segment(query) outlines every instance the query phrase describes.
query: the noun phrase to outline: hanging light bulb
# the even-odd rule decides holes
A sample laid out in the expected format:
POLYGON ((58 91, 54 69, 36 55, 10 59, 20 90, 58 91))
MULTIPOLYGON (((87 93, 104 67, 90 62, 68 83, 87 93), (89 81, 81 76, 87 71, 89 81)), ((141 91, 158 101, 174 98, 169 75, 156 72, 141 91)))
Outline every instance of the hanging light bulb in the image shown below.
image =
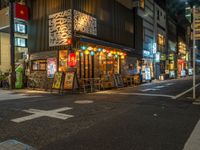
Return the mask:
POLYGON ((90 53, 87 49, 85 52, 86 56, 87 55, 90 53))
POLYGON ((95 54, 94 50, 93 52, 92 50, 90 53, 91 56, 94 56, 95 54))
POLYGON ((92 47, 88 47, 88 50, 91 51, 94 49, 92 47))
POLYGON ((81 46, 82 51, 83 50, 86 50, 88 48, 85 46, 81 46))
POLYGON ((108 57, 112 57, 112 54, 110 53, 109 52, 108 57))
POLYGON ((102 50, 102 48, 98 48, 98 52, 101 52, 102 50))

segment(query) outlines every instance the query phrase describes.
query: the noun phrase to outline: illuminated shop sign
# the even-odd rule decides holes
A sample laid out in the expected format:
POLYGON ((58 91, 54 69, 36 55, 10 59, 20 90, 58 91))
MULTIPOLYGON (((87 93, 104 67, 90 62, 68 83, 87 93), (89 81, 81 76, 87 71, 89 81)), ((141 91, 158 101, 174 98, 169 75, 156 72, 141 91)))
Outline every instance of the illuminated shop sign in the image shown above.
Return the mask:
POLYGON ((72 33, 72 21, 71 16, 72 12, 71 10, 68 10, 60 12, 50 15, 49 18, 49 46, 51 47, 55 46, 59 46, 68 45, 68 39, 71 39, 72 33))
POLYGON ((158 63, 160 62, 160 52, 157 52, 155 55, 155 62, 158 63))
POLYGON ((96 36, 97 34, 97 19, 91 16, 84 13, 80 12, 76 10, 74 10, 74 28, 75 30, 80 32, 89 34, 94 35, 96 36))
POLYGON ((160 60, 165 61, 166 59, 166 54, 162 54, 160 58, 160 60))
POLYGON ((151 55, 150 51, 144 50, 143 51, 143 55, 147 57, 150 57, 151 55))
POLYGON ((21 23, 15 23, 15 32, 18 33, 26 34, 27 32, 27 26, 25 24, 21 23))
POLYGON ((23 38, 16 37, 15 40, 15 46, 18 47, 27 47, 27 39, 23 38))

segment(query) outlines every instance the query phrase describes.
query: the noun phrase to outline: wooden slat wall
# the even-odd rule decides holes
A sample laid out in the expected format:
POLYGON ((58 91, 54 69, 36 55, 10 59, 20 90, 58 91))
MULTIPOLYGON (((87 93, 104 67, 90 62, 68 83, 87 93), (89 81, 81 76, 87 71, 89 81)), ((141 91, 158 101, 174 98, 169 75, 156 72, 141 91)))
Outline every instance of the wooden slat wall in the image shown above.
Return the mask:
POLYGON ((74 0, 75 8, 75 9, 93 16, 97 18, 98 22, 98 36, 97 38, 111 42, 119 44, 126 46, 133 47, 134 40, 133 39, 134 35, 131 33, 125 30, 125 26, 126 22, 130 24, 133 24, 133 11, 129 9, 128 9, 121 4, 114 0, 74 0))
MULTIPOLYGON (((88 14, 97 18, 98 22, 98 36, 95 38, 114 43, 119 44, 133 48, 134 42, 134 37, 133 33, 129 32, 125 29, 125 23, 133 24, 133 11, 125 7, 119 3, 114 0, 74 0, 74 8, 80 11, 88 14)), ((31 17, 29 35, 29 47, 31 52, 44 51, 48 50, 61 49, 65 49, 65 47, 49 48, 48 43, 48 16, 54 13, 65 10, 70 9, 70 0, 29 0, 28 2, 31 9, 31 17)))
POLYGON ((31 19, 29 25, 29 40, 28 44, 30 52, 35 52, 53 50, 66 49, 66 47, 60 47, 50 48, 49 46, 48 35, 49 37, 48 31, 49 33, 48 24, 48 19, 49 15, 65 10, 70 9, 70 1, 68 0, 29 0, 28 3, 30 10, 31 19))

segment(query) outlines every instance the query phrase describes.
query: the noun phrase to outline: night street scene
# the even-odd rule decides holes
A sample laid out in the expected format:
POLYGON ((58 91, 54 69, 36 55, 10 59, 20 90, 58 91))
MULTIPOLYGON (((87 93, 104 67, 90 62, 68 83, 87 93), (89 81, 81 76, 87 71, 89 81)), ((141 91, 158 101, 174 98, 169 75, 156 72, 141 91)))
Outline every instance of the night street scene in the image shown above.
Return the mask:
POLYGON ((200 0, 0 0, 0 150, 200 150, 200 0))

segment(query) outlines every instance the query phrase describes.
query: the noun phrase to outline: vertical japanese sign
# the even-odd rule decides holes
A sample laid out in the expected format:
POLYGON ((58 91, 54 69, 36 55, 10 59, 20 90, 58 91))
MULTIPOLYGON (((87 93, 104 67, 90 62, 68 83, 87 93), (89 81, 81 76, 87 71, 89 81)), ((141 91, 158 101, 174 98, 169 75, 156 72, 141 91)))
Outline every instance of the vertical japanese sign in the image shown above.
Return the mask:
POLYGON ((71 39, 72 35, 72 13, 71 9, 69 10, 68 10, 56 13, 49 16, 49 45, 50 47, 57 46, 61 46, 68 45, 68 40, 71 39))

